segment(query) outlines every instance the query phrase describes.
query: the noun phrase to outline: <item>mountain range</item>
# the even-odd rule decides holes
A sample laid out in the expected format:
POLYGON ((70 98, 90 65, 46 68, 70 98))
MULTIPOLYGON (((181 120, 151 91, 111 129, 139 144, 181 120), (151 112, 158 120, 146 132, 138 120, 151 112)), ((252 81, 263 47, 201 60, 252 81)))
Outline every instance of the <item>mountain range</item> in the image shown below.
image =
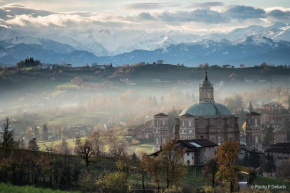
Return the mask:
POLYGON ((83 30, 51 30, 43 32, 37 31, 18 31, 11 29, 0 27, 0 64, 7 65, 13 65, 19 61, 29 57, 33 57, 40 60, 44 63, 60 63, 64 62, 73 64, 75 66, 82 66, 86 63, 96 62, 100 64, 107 63, 112 63, 116 65, 128 64, 140 62, 152 62, 162 59, 166 63, 182 63, 189 66, 195 66, 201 63, 238 65, 244 63, 247 65, 254 65, 263 62, 278 64, 290 64, 290 25, 282 23, 277 23, 268 27, 256 25, 236 29, 228 33, 213 33, 205 35, 193 34, 188 32, 176 31, 157 31, 149 32, 142 30, 96 30, 92 29, 81 31, 83 30))

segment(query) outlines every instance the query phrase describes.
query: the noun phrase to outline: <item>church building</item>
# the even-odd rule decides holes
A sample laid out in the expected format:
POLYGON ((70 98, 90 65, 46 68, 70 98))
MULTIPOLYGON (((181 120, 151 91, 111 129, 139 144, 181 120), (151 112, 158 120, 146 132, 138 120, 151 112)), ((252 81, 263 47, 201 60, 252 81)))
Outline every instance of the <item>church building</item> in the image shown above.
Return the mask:
MULTIPOLYGON (((176 117, 176 123, 174 129, 174 136, 176 140, 182 140, 205 139, 217 144, 220 145, 226 141, 239 141, 240 134, 238 122, 238 118, 225 106, 221 104, 215 102, 214 97, 214 90, 213 86, 208 79, 207 71, 205 71, 204 81, 200 84, 199 89, 199 103, 191 105, 184 109, 177 119, 176 117)), ((158 151, 169 139, 168 116, 162 113, 160 113, 154 116, 154 123, 155 127, 154 134, 155 151, 158 151)))

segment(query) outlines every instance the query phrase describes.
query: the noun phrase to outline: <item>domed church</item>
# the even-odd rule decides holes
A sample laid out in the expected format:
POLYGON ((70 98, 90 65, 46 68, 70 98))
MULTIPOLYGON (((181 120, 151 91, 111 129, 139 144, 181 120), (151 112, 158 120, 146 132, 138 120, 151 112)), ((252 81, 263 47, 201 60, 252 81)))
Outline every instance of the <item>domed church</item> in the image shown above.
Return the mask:
MULTIPOLYGON (((238 122, 238 118, 225 106, 221 104, 215 102, 214 97, 214 90, 213 86, 208 79, 207 71, 206 69, 204 80, 199 87, 199 103, 186 107, 182 112, 176 120, 174 131, 174 136, 176 140, 206 139, 219 145, 227 141, 239 141, 239 135, 240 135, 238 122)), ((168 115, 161 113, 154 116, 154 123, 155 127, 154 134, 154 140, 155 144, 154 148, 157 152, 170 138, 168 124, 168 115)))

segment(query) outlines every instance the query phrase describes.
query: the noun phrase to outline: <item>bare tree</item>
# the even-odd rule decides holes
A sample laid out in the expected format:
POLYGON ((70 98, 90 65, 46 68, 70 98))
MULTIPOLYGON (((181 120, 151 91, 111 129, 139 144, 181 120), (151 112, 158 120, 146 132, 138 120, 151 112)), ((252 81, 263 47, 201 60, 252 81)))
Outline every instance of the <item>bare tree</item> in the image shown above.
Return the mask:
POLYGON ((78 146, 76 146, 76 152, 79 157, 84 160, 86 167, 86 168, 89 172, 89 164, 92 162, 96 162, 91 159, 92 157, 95 153, 93 149, 93 146, 90 140, 86 139, 84 143, 78 143, 78 146))

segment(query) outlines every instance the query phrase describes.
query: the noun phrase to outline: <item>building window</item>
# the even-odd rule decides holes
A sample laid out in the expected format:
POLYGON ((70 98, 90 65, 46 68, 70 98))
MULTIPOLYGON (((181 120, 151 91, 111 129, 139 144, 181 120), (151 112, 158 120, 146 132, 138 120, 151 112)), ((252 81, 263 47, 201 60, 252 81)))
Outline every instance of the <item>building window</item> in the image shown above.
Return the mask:
POLYGON ((260 142, 258 140, 258 136, 255 136, 255 143, 256 143, 260 142))
POLYGON ((189 127, 193 126, 192 125, 192 122, 190 120, 189 122, 189 127))
POLYGON ((182 121, 182 126, 185 127, 185 121, 182 121))
POLYGON ((158 145, 159 144, 158 137, 156 139, 156 144, 158 145))
POLYGON ((199 125, 202 126, 203 124, 203 120, 199 120, 199 125))
POLYGON ((221 125, 222 121, 219 119, 217 122, 218 125, 221 125))
POLYGON ((162 125, 165 126, 165 120, 162 120, 162 125))
POLYGON ((218 145, 221 145, 221 137, 218 137, 218 145))
POLYGON ((187 156, 189 156, 189 152, 187 152, 187 156))

